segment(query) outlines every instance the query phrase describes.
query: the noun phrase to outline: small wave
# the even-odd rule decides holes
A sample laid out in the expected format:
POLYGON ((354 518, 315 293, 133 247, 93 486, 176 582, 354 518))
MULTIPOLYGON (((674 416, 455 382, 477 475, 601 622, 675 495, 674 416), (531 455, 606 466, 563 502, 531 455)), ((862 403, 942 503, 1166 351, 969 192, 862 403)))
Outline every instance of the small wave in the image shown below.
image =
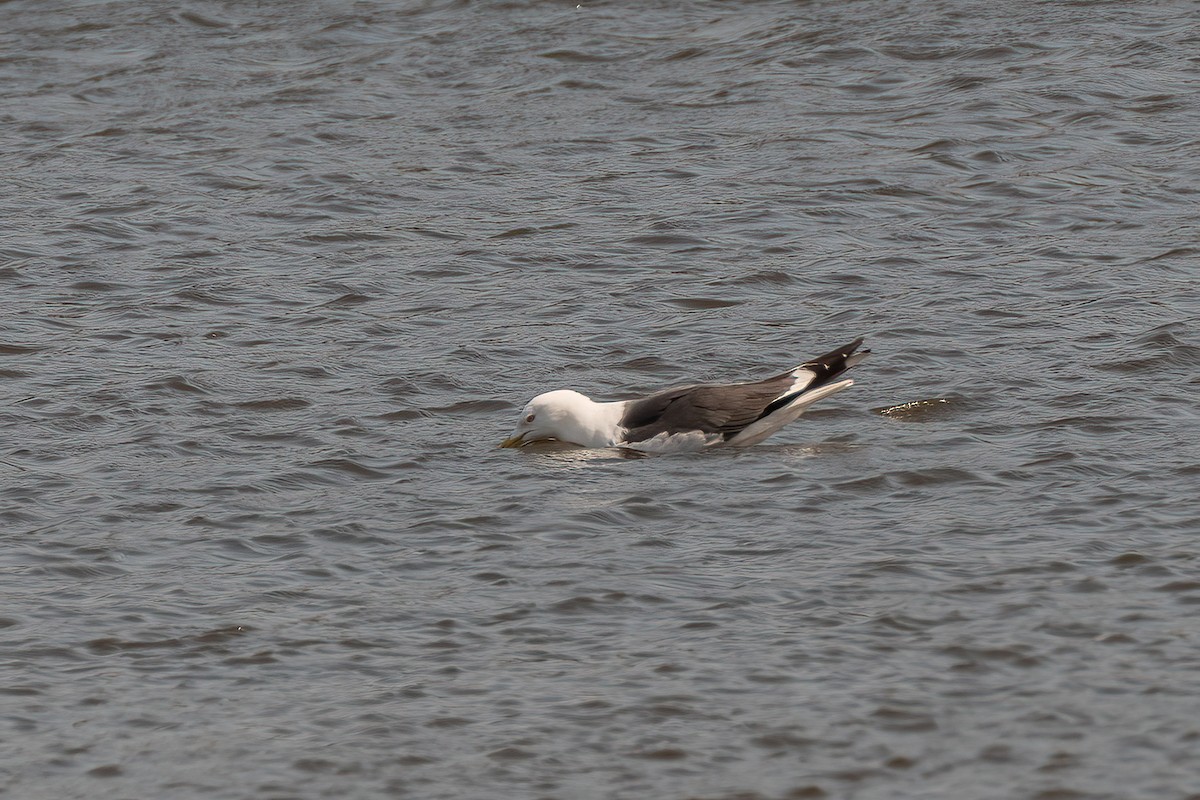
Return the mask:
POLYGON ((951 404, 951 400, 947 398, 933 398, 911 401, 897 405, 871 409, 876 413, 888 418, 902 421, 913 422, 928 421, 942 411, 947 410, 951 404))

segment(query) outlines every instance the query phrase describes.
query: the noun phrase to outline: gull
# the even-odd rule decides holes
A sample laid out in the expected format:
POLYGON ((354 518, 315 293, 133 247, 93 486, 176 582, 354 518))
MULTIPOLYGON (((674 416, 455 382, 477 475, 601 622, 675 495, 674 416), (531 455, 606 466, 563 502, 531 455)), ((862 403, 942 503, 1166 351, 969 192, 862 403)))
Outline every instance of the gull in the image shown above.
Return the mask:
POLYGON ((537 441, 556 440, 588 448, 627 448, 649 452, 671 452, 694 451, 719 446, 745 447, 761 442, 802 415, 810 405, 854 385, 851 379, 833 380, 869 355, 870 350, 858 350, 864 339, 859 339, 770 378, 746 383, 691 385, 662 391, 637 399, 599 403, 576 391, 563 389, 542 393, 527 403, 513 432, 500 446, 514 449, 537 441))

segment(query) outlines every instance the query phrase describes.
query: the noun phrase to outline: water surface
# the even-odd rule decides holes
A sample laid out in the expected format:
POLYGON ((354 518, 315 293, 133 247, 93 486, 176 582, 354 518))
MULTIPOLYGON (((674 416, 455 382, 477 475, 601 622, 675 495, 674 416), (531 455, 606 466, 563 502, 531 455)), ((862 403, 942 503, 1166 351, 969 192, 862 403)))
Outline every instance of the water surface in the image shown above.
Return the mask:
POLYGON ((1196 798, 1200 604, 1197 223, 1200 44, 1187 2, 435 3, 10 2, 0 5, 0 493, 1 795, 17 798, 771 798, 1196 798), (863 334, 874 351, 849 389, 755 449, 640 459, 560 447, 497 450, 529 396, 566 385, 607 400, 693 380, 734 381, 776 372, 863 334))

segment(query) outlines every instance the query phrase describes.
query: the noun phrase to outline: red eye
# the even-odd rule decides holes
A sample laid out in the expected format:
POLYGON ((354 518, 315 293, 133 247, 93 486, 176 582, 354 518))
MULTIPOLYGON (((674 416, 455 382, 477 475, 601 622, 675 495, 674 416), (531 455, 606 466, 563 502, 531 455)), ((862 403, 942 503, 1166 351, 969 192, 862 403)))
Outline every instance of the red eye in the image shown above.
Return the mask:
POLYGON ((529 415, 525 417, 525 423, 531 423, 535 420, 535 415, 533 414, 529 414, 529 415))

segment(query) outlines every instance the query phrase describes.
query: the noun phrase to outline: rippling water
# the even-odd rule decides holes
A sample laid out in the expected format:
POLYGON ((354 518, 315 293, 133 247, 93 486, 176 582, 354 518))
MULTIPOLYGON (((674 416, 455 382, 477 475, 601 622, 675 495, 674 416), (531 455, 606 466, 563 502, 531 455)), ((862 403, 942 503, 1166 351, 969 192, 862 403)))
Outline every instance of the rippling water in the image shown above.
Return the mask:
POLYGON ((1 795, 17 798, 137 797, 734 798, 1198 798, 1200 599, 1198 240, 1200 45, 1193 2, 424 3, 44 2, 0 3, 0 331, 1 795), (561 447, 496 450, 530 395, 567 385, 606 399, 693 380, 741 380, 784 368, 863 333, 876 354, 855 370, 857 384, 756 449, 638 459, 561 447))

